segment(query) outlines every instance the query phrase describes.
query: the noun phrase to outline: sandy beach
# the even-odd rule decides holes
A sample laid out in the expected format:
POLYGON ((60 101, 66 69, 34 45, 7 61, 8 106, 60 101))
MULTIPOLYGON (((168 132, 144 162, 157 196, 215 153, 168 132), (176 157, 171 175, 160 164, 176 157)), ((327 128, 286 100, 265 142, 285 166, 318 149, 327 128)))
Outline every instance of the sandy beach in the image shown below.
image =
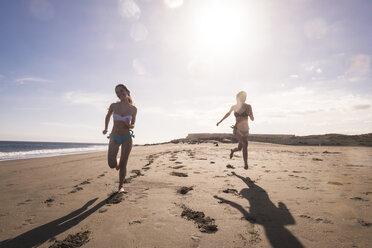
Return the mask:
POLYGON ((361 147, 291 146, 249 142, 249 170, 243 170, 242 153, 236 153, 233 159, 229 159, 229 150, 236 144, 168 144, 149 146, 137 146, 133 148, 129 161, 126 187, 127 193, 110 197, 111 192, 117 190, 118 172, 109 168, 106 161, 107 152, 0 162, 0 247, 60 247, 68 236, 74 242, 82 242, 84 247, 369 247, 372 240, 372 148, 361 147))

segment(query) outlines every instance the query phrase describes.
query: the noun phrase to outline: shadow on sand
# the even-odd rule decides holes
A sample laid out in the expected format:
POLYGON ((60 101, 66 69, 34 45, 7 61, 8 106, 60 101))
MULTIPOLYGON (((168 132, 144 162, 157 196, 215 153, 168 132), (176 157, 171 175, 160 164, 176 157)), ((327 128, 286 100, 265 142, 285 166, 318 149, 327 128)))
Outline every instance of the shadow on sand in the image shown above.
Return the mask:
POLYGON ((98 203, 93 207, 91 209, 87 210, 89 206, 93 204, 98 198, 95 198, 89 201, 84 205, 80 208, 62 217, 57 219, 19 235, 12 239, 5 240, 0 242, 0 248, 25 247, 31 247, 38 246, 47 241, 53 238, 57 235, 75 226, 85 219, 100 208, 105 205, 106 201, 113 197, 111 196, 98 203))
POLYGON ((265 190, 254 183, 249 177, 245 178, 233 172, 232 173, 237 177, 244 181, 248 187, 241 190, 240 193, 244 198, 248 200, 250 204, 250 208, 249 212, 240 205, 236 203, 214 195, 214 198, 221 200, 221 203, 225 203, 230 205, 240 211, 243 215, 250 223, 262 225, 263 226, 267 237, 271 245, 276 248, 282 247, 291 248, 304 247, 298 239, 288 230, 283 226, 288 225, 295 225, 295 220, 283 202, 279 202, 277 208, 273 203, 265 190))

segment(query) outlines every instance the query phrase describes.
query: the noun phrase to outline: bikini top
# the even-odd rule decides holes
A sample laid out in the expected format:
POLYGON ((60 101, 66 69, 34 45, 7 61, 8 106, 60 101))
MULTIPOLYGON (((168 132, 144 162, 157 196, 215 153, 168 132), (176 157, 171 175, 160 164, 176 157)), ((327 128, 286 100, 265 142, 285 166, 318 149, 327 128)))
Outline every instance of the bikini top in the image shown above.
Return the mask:
POLYGON ((130 121, 132 120, 132 116, 130 115, 122 116, 118 114, 114 113, 113 115, 113 119, 115 120, 124 121, 124 122, 128 120, 130 121))
POLYGON ((242 113, 234 112, 235 117, 248 117, 249 115, 249 111, 247 107, 242 113))

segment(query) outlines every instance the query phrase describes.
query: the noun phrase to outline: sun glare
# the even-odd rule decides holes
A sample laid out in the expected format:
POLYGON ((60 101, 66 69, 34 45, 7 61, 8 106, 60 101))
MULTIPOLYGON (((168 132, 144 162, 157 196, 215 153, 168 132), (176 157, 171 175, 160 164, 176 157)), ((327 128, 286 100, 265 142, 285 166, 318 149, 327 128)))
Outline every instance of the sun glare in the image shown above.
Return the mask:
POLYGON ((210 48, 226 48, 232 45, 239 35, 240 24, 239 17, 239 13, 237 9, 232 5, 222 4, 217 4, 215 5, 210 5, 200 9, 196 14, 195 20, 196 32, 196 39, 198 43, 203 49, 210 48))
POLYGON ((243 46, 251 46, 248 48, 253 50, 258 49, 262 41, 262 18, 258 9, 253 6, 248 7, 245 1, 232 1, 208 1, 208 3, 199 7, 194 13, 194 39, 198 50, 222 53, 238 49, 243 46))

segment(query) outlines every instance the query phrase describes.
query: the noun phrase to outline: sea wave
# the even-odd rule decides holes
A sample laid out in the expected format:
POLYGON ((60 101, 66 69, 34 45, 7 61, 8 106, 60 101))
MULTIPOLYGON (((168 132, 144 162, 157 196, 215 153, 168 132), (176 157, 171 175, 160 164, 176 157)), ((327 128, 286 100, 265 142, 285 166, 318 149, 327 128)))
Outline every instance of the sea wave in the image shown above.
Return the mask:
POLYGON ((107 145, 92 145, 94 146, 84 147, 67 148, 55 149, 43 149, 27 151, 4 152, 0 152, 0 161, 13 160, 44 157, 57 156, 63 155, 76 154, 94 152, 99 151, 103 151, 107 149, 107 145))

